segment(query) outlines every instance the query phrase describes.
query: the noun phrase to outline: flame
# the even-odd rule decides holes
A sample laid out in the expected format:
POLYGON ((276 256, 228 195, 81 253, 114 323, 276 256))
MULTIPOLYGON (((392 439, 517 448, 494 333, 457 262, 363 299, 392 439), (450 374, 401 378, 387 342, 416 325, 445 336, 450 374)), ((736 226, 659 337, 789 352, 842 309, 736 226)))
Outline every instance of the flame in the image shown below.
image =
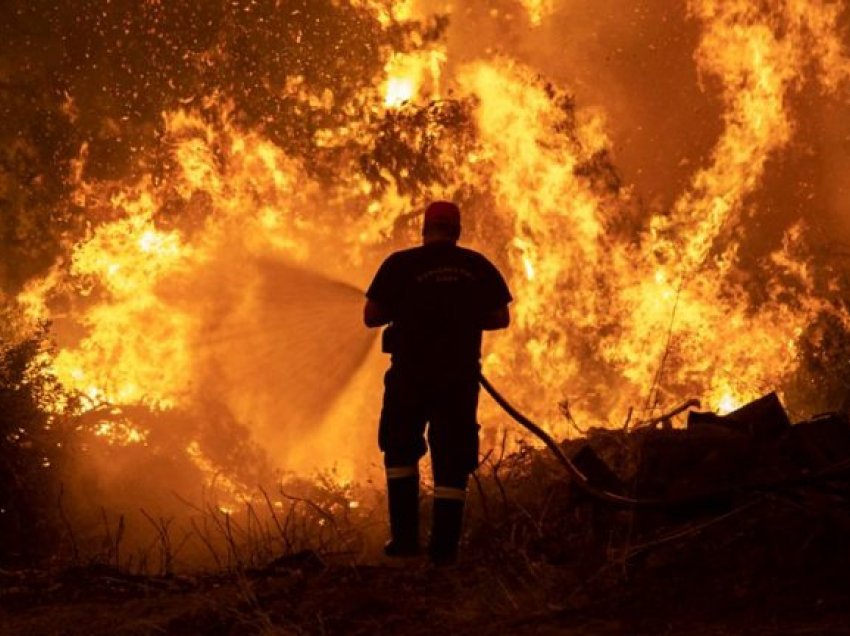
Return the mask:
POLYGON ((95 405, 104 402, 119 404, 137 403, 147 396, 159 407, 174 406, 176 394, 172 391, 172 375, 163 371, 157 361, 168 360, 171 368, 184 369, 188 366, 189 353, 185 347, 186 321, 170 313, 154 291, 162 279, 181 269, 191 254, 176 232, 162 232, 156 228, 152 216, 156 207, 148 192, 139 192, 137 196, 116 195, 111 202, 114 209, 125 211, 124 219, 99 226, 87 241, 77 245, 71 259, 70 273, 80 294, 85 297, 96 292, 104 297, 91 305, 81 321, 90 331, 77 350, 65 349, 55 359, 55 374, 63 384, 86 395, 95 405), (139 326, 145 324, 145 333, 140 333, 139 326))
MULTIPOLYGON (((802 76, 799 48, 792 40, 781 40, 761 14, 748 3, 692 2, 689 10, 707 25, 697 53, 700 71, 719 78, 726 109, 724 116, 726 128, 715 146, 709 167, 699 170, 692 180, 690 188, 676 203, 669 222, 686 241, 684 245, 663 246, 678 253, 669 255, 670 260, 676 260, 680 276, 687 276, 704 262, 717 235, 733 214, 737 213, 744 198, 759 184, 767 158, 790 140, 791 124, 785 102, 788 93, 802 76)), ((659 225, 667 220, 658 219, 659 225)))
POLYGON ((383 90, 384 98, 384 105, 388 108, 396 108, 406 103, 422 97, 435 100, 440 100, 440 81, 443 66, 446 61, 446 54, 444 50, 436 48, 430 50, 420 51, 410 54, 394 54, 388 62, 385 68, 387 75, 383 90))
POLYGON ((601 203, 584 180, 576 176, 575 168, 608 143, 596 115, 589 115, 578 124, 577 139, 560 141, 555 131, 566 123, 567 115, 526 69, 508 60, 469 65, 460 74, 460 82, 480 100, 476 115, 481 142, 481 156, 494 166, 489 185, 502 209, 510 215, 514 236, 510 253, 513 275, 509 283, 517 300, 513 309, 516 327, 497 344, 499 357, 530 369, 529 384, 541 387, 561 386, 579 373, 579 360, 570 352, 569 332, 562 327, 566 302, 570 304, 570 317, 580 325, 592 325, 596 319, 595 299, 589 294, 553 302, 553 295, 569 289, 592 289, 593 268, 601 257, 599 242, 603 236, 601 203))
POLYGON ((404 22, 413 19, 417 14, 415 4, 415 0, 352 0, 353 5, 365 8, 371 11, 375 14, 380 25, 385 28, 390 27, 393 23, 404 22))
POLYGON ((743 406, 743 401, 734 395, 726 393, 728 394, 723 394, 716 400, 716 412, 720 415, 725 415, 734 411, 743 406))
POLYGON ((555 9, 555 0, 522 0, 522 4, 526 11, 530 22, 534 26, 540 26, 545 18, 549 16, 555 9))
MULTIPOLYGON (((62 383, 87 397, 91 405, 140 403, 166 410, 208 399, 210 390, 263 439, 274 439, 277 412, 248 380, 267 372, 260 362, 235 364, 249 350, 214 356, 199 345, 211 336, 244 340, 247 350, 266 313, 283 305, 264 298, 259 262, 287 262, 363 287, 383 253, 418 238, 414 212, 433 196, 463 200, 468 243, 493 257, 506 274, 515 298, 513 328, 489 338, 484 367, 526 411, 556 430, 560 425, 557 404, 567 397, 576 418, 611 425, 632 405, 647 415, 686 397, 701 397, 706 405, 724 413, 784 383, 799 367, 800 337, 825 312, 850 328, 850 320, 822 288, 823 273, 806 253, 806 221, 794 225, 757 267, 742 263, 740 227, 774 157, 789 148, 796 132, 793 99, 812 83, 832 95, 845 86, 850 70, 839 28, 840 7, 803 0, 767 5, 736 0, 690 0, 687 11, 702 33, 694 57, 707 98, 722 104, 722 131, 669 210, 646 210, 634 189, 617 182, 611 128, 601 107, 579 107, 566 87, 552 87, 534 69, 507 55, 452 58, 450 46, 418 37, 409 49, 384 52, 373 82, 342 105, 338 88, 313 88, 304 76, 289 76, 280 90, 296 104, 329 117, 311 119, 301 140, 311 152, 301 153, 242 123, 233 102, 215 93, 195 105, 162 113, 163 165, 132 179, 85 181, 86 145, 74 164, 72 199, 90 214, 90 228, 44 277, 31 280, 17 298, 28 320, 56 319, 61 343, 52 368, 62 383), (431 120, 418 112, 414 130, 393 128, 408 112, 449 95, 456 110, 431 120), (406 164, 396 156, 368 172, 361 165, 386 139, 410 152, 406 164), (757 295, 749 278, 762 277, 757 295)), ((325 408, 337 425, 326 438, 305 430, 303 447, 286 456, 308 465, 338 454, 360 431, 352 431, 354 397, 345 395, 325 408)), ((378 27, 389 30, 419 17, 418 3, 363 0, 352 4, 373 13, 378 27)), ((123 443, 145 443, 145 431, 104 425, 96 434, 123 443)), ((539 24, 557 8, 550 0, 523 1, 532 24, 539 24)), ((185 454, 211 475, 217 470, 197 440, 186 440, 185 454)), ((378 390, 366 371, 350 383, 367 393, 378 390)), ((355 467, 343 461, 345 480, 353 479, 355 467)))
MULTIPOLYGON (((571 386, 588 388, 587 361, 599 356, 631 384, 632 388, 600 386, 597 393, 629 394, 632 404, 645 387, 661 385, 647 403, 652 407, 661 392, 702 384, 705 402, 725 410, 779 384, 797 366, 795 342, 807 324, 833 307, 806 294, 802 308, 778 302, 779 284, 772 288, 774 301, 753 309, 745 291, 728 278, 736 267, 737 243, 727 235, 724 252, 714 255, 714 244, 760 183, 769 158, 788 143, 794 130, 787 97, 800 87, 813 51, 807 44, 814 32, 830 34, 826 42, 835 42, 835 11, 822 11, 800 2, 783 15, 767 15, 749 2, 691 2, 689 11, 706 26, 696 57, 706 81, 718 81, 725 106, 725 128, 706 167, 699 169, 669 215, 651 217, 643 242, 636 247, 616 241, 606 229, 607 202, 574 168, 608 146, 603 119, 590 115, 579 121, 575 143, 558 143, 557 131, 564 116, 541 87, 527 89, 534 82, 515 65, 486 63, 466 72, 472 89, 482 100, 476 115, 487 153, 496 163, 494 191, 513 212, 515 251, 512 284, 518 299, 515 310, 519 330, 500 341, 500 361, 512 357, 533 376, 531 386, 550 388, 548 403, 571 386), (787 20, 789 29, 776 29, 775 18, 787 20), (664 366, 672 352, 675 362, 664 366)), ((813 290, 813 277, 798 260, 781 256, 795 230, 790 231, 783 249, 772 257, 773 264, 795 262, 793 275, 803 289, 813 290)), ((630 192, 620 191, 618 204, 626 206, 630 192)), ((619 408, 615 398, 604 410, 619 408)), ((836 87, 827 77, 824 88, 836 87)))
POLYGON ((142 444, 147 441, 149 432, 124 423, 120 423, 112 421, 101 421, 94 427, 94 436, 105 438, 109 444, 126 446, 136 444, 142 444))

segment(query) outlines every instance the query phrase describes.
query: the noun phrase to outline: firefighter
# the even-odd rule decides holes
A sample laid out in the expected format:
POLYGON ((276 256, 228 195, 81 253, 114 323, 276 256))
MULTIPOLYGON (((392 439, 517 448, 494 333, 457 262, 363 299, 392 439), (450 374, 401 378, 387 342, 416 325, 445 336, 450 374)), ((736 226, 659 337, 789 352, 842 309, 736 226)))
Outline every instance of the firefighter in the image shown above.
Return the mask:
POLYGON ((383 335, 384 351, 391 354, 391 365, 386 374, 384 398, 379 427, 379 445, 384 454, 391 537, 384 549, 387 556, 412 556, 419 553, 419 461, 430 446, 434 485, 433 519, 428 552, 433 563, 440 565, 455 563, 462 524, 468 477, 478 466, 478 434, 477 411, 482 331, 508 328, 510 320, 508 305, 513 300, 505 281, 494 265, 480 253, 457 246, 461 231, 460 210, 453 202, 435 201, 424 211, 423 245, 391 254, 381 265, 366 294, 364 321, 369 328, 387 325, 383 335))

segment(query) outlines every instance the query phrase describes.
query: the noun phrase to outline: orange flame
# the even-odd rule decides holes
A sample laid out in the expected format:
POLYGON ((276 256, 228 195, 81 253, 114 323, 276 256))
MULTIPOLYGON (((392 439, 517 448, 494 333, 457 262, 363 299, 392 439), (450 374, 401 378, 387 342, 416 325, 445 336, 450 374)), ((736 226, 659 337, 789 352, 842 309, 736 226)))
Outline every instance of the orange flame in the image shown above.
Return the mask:
POLYGON ((555 10, 555 0, 522 0, 522 4, 526 10, 530 21, 533 26, 539 26, 543 21, 547 17, 555 10))
MULTIPOLYGON (((265 259, 304 265, 317 272, 363 286, 380 254, 395 246, 394 239, 416 239, 416 228, 399 221, 431 196, 468 197, 469 242, 500 261, 515 295, 515 327, 490 340, 484 365, 532 415, 558 428, 557 404, 567 396, 577 417, 589 422, 614 423, 629 406, 656 408, 696 395, 723 413, 780 384, 798 367, 799 338, 821 313, 831 312, 849 326, 850 320, 815 290, 815 272, 801 253, 805 226, 797 224, 765 263, 764 301, 754 302, 743 282, 734 227, 761 184, 771 158, 790 145, 796 120, 788 101, 812 80, 833 93, 845 84, 850 66, 838 31, 838 7, 796 0, 770 8, 742 0, 692 0, 687 7, 703 30, 695 58, 707 92, 716 92, 723 105, 723 129, 705 165, 700 166, 670 210, 643 217, 632 232, 620 228, 639 206, 634 189, 602 184, 593 171, 611 160, 611 143, 604 111, 573 106, 564 92, 550 88, 530 68, 507 56, 453 62, 445 45, 429 45, 412 52, 388 52, 382 75, 359 97, 372 113, 398 115, 404 102, 423 104, 448 93, 469 108, 472 141, 424 132, 447 176, 410 193, 386 172, 384 188, 365 178, 345 150, 374 145, 376 132, 364 118, 310 132, 314 147, 342 155, 332 186, 318 179, 296 158, 258 132, 235 125, 231 103, 211 95, 199 109, 164 113, 164 139, 174 166, 164 183, 149 175, 133 183, 86 183, 78 166, 75 198, 101 220, 46 277, 31 282, 18 299, 31 319, 51 318, 51 297, 66 294, 71 301, 68 333, 53 364, 60 381, 97 403, 144 403, 166 409, 198 399, 199 385, 213 377, 221 385, 238 383, 248 367, 201 351, 198 343, 211 334, 221 337, 260 322, 273 303, 263 300, 257 264, 265 259), (791 302, 782 293, 790 283, 803 292, 791 302), (170 212, 176 205, 187 213, 176 219, 170 212)), ((327 439, 304 434, 312 445, 293 451, 305 464, 339 456, 340 439, 351 440, 352 395, 324 406, 335 423, 327 439)), ((234 390, 221 392, 239 418, 268 433, 277 424, 265 397, 234 390)), ((414 4, 362 0, 385 28, 414 16, 414 4)), ((287 79, 286 94, 316 108, 330 109, 338 98, 328 89, 314 95, 298 77, 287 79)), ((375 401, 374 358, 350 383, 375 401)), ((552 1, 523 1, 531 22, 537 25, 556 8, 552 1)), ((187 453, 212 471, 197 443, 187 441, 187 453)), ((102 434, 141 441, 144 434, 103 429, 102 434)))

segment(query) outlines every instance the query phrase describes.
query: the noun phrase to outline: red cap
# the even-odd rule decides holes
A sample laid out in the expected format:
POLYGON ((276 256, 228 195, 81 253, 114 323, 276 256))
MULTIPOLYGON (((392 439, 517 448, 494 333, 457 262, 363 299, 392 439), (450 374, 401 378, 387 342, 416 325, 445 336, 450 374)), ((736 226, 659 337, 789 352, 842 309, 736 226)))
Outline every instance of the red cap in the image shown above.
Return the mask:
POLYGON ((424 219, 424 227, 437 226, 452 228, 460 228, 461 224, 460 219, 460 211, 457 205, 448 201, 435 201, 428 205, 425 212, 424 219))

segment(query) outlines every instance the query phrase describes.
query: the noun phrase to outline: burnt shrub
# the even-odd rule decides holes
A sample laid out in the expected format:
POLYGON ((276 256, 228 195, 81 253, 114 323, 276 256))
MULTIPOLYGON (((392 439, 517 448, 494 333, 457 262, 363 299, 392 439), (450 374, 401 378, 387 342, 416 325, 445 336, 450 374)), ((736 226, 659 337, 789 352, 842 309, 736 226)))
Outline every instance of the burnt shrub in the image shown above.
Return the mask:
POLYGON ((62 540, 62 473, 67 461, 67 437, 74 429, 65 425, 70 413, 76 410, 74 399, 65 393, 49 369, 50 351, 47 328, 43 327, 31 336, 16 342, 0 342, 0 565, 31 565, 56 555, 62 540))

